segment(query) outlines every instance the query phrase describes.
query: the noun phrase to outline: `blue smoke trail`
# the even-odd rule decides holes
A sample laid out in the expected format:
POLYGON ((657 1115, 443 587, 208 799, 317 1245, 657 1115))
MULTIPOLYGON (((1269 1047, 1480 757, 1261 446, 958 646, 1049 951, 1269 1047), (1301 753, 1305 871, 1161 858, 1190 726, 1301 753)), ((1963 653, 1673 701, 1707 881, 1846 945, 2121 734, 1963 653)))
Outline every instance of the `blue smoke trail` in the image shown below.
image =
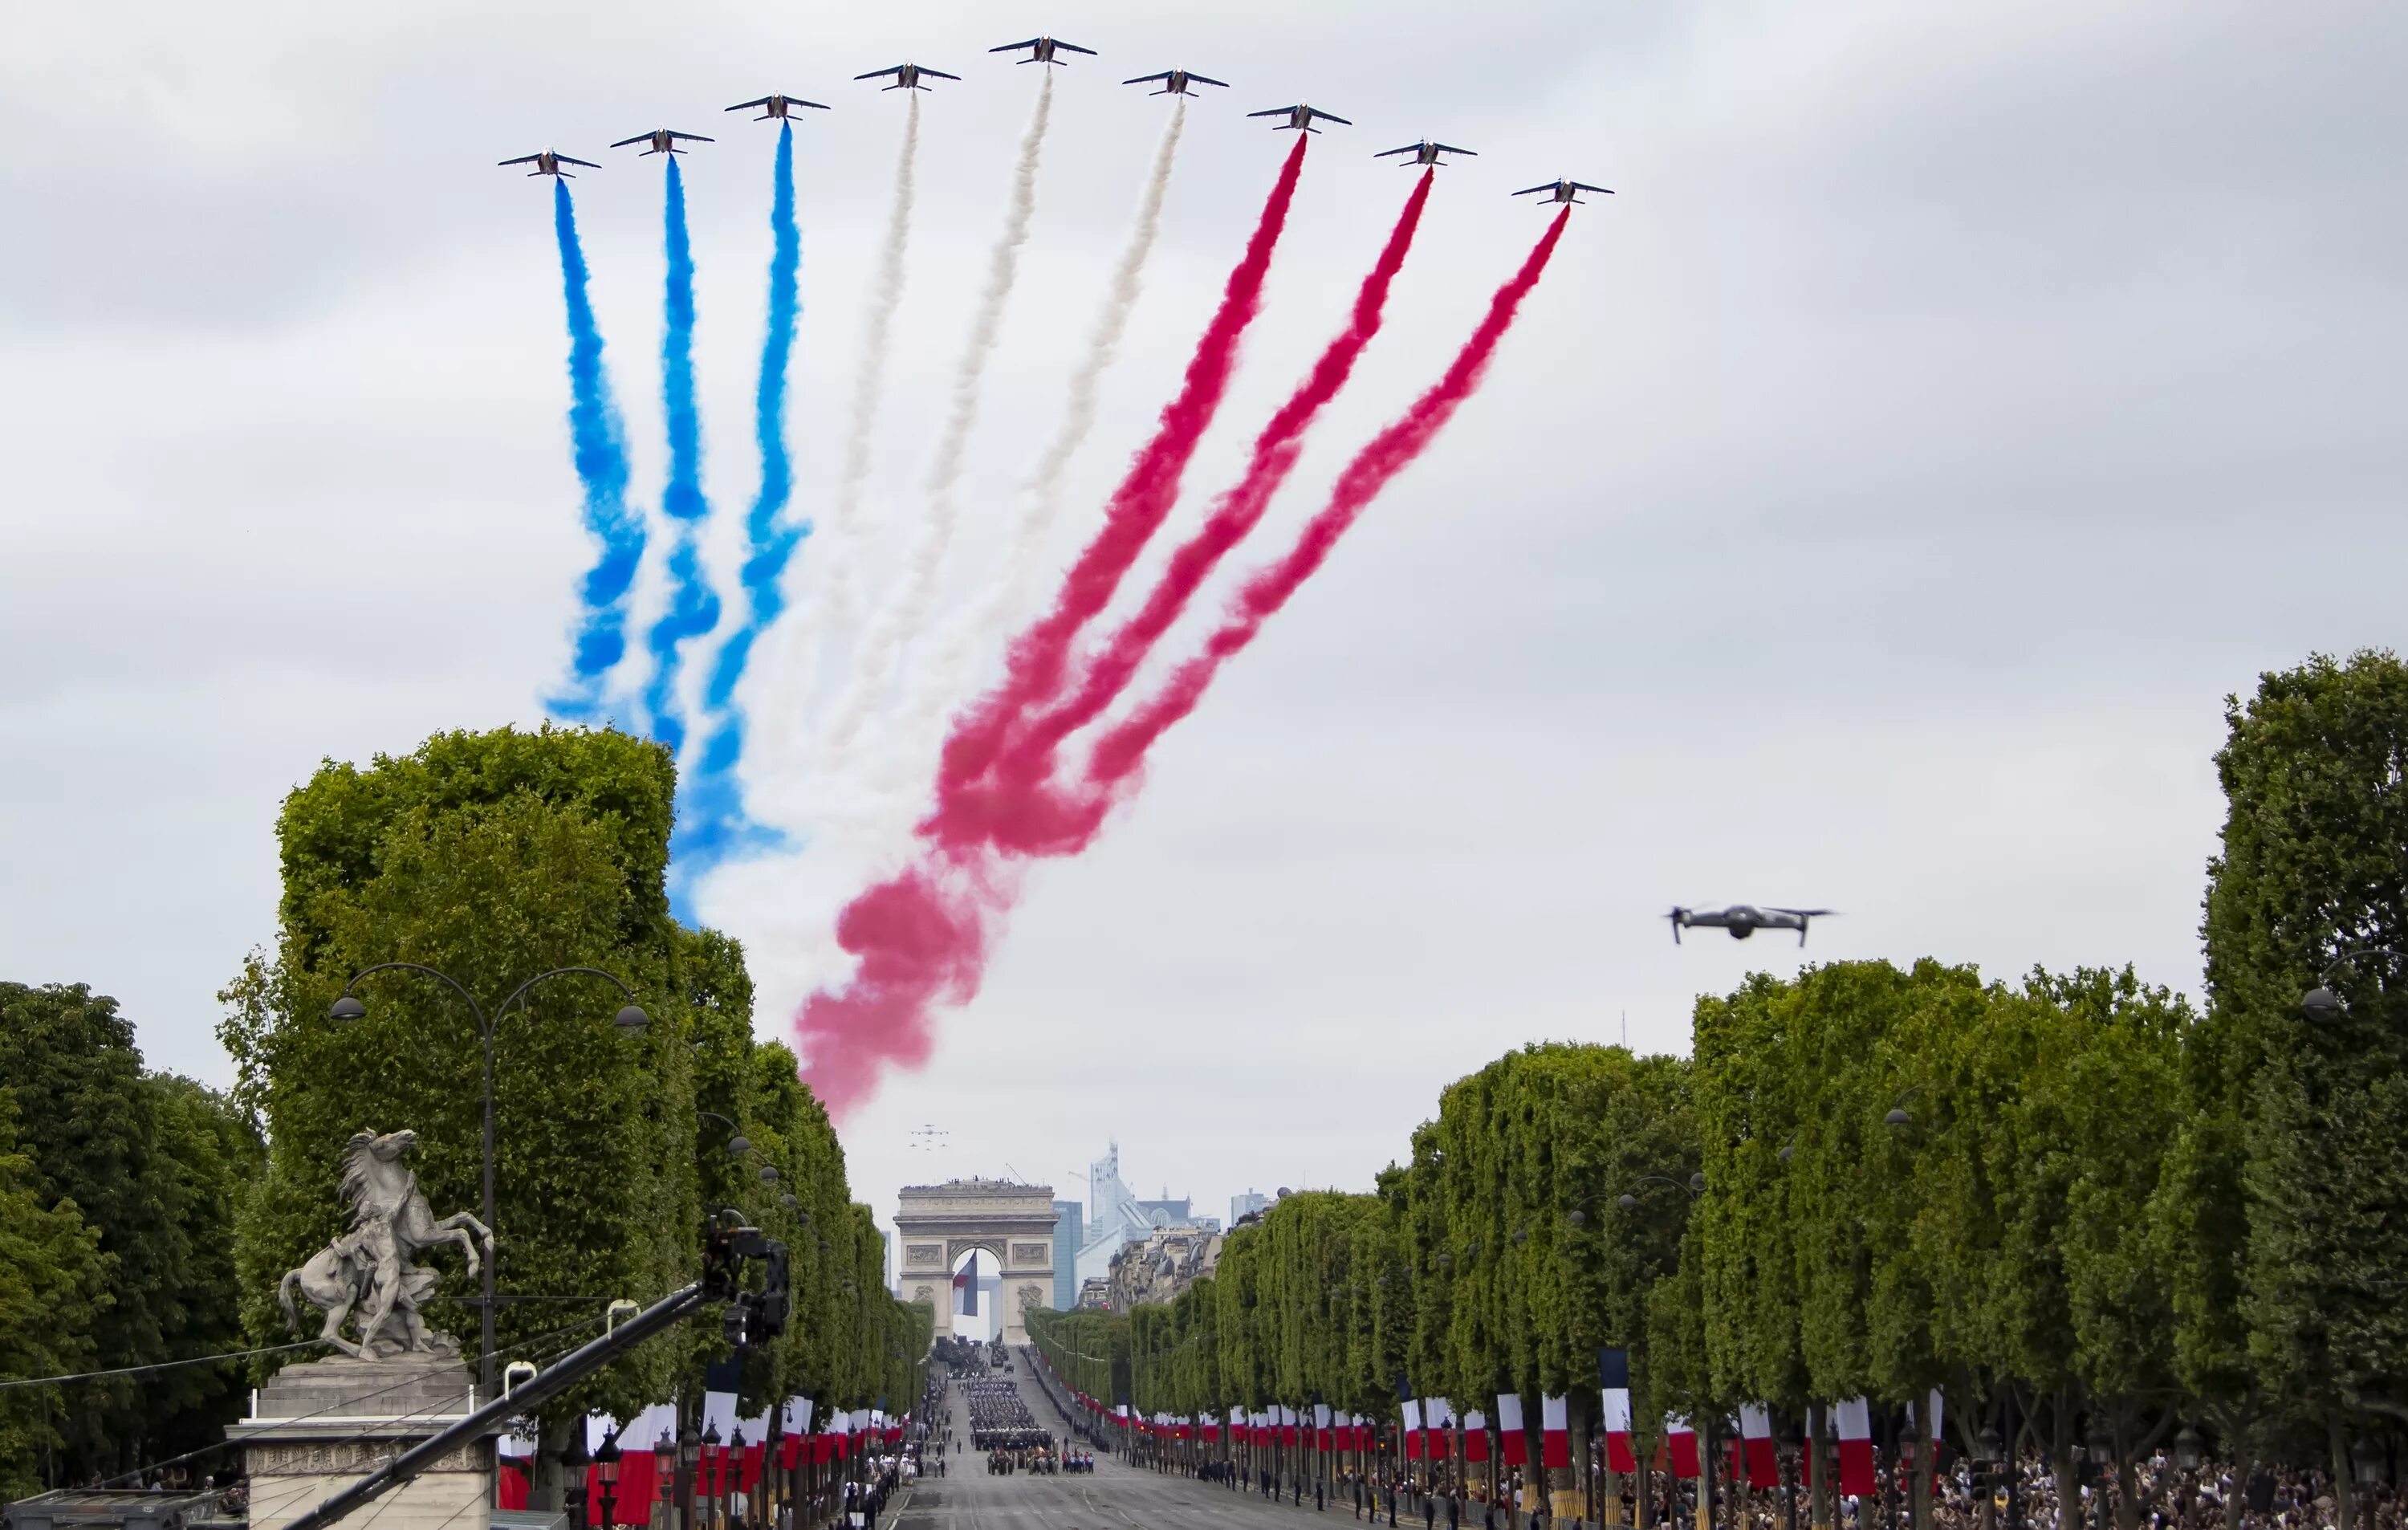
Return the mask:
POLYGON ((603 345, 590 299, 589 275, 566 180, 554 179, 554 216, 569 334, 570 424, 575 469, 582 485, 584 525, 601 545, 598 557, 580 583, 581 615, 574 641, 568 684, 549 705, 565 719, 591 722, 599 710, 603 679, 624 654, 626 599, 647 543, 642 518, 629 513, 625 501, 628 467, 624 434, 604 366, 603 345))
POLYGON ((686 775, 669 870, 672 904, 680 918, 692 922, 690 900, 694 882, 740 851, 777 847, 784 836, 749 820, 734 771, 743 756, 746 719, 733 699, 755 642, 783 612, 782 573, 811 524, 785 521, 794 483, 784 422, 787 381, 798 321, 799 236, 796 213, 791 125, 781 122, 774 169, 771 222, 774 250, 769 270, 767 326, 756 397, 755 426, 762 465, 761 484, 746 519, 748 554, 739 573, 747 602, 744 619, 721 648, 706 688, 703 706, 712 722, 699 759, 686 775))
POLYGON ((679 531, 667 562, 670 589, 668 605, 646 636, 654 668, 644 697, 653 736, 674 753, 682 753, 687 725, 677 694, 682 643, 711 631, 720 618, 720 601, 702 574, 698 534, 710 509, 700 485, 701 448, 692 355, 695 322, 694 268, 681 171, 674 156, 666 156, 665 237, 666 266, 662 388, 670 461, 662 507, 679 531))

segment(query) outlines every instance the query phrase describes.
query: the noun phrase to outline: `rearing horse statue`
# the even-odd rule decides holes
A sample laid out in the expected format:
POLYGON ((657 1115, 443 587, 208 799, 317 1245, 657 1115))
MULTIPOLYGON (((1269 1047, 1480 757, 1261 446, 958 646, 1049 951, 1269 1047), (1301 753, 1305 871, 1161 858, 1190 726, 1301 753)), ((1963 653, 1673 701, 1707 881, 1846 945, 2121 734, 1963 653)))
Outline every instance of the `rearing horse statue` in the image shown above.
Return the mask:
POLYGON ((300 1325, 293 1292, 326 1312, 321 1339, 360 1359, 438 1349, 417 1309, 440 1280, 437 1271, 411 1263, 413 1252, 441 1243, 458 1243, 472 1277, 480 1272, 479 1240, 490 1258, 493 1237, 489 1228, 466 1211, 437 1220, 417 1185, 414 1173, 400 1159, 417 1141, 413 1131, 380 1134, 364 1131, 352 1137, 343 1157, 342 1194, 351 1210, 351 1230, 280 1280, 277 1295, 289 1323, 300 1325), (345 1340, 340 1329, 356 1309, 358 1342, 345 1340))

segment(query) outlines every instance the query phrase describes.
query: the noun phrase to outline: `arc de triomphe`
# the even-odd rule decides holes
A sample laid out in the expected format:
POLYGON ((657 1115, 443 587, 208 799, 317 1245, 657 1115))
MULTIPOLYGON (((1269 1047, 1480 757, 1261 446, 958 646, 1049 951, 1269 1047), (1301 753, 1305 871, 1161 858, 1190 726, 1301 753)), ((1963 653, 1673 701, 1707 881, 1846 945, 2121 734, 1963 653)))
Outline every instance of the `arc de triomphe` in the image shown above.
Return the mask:
POLYGON ((902 1188, 896 1223, 900 1241, 898 1285, 902 1300, 932 1303, 939 1337, 952 1335, 953 1315, 951 1279, 957 1261, 968 1251, 982 1250, 993 1257, 1001 1273, 1002 1337, 1009 1345, 1025 1344, 1025 1308, 1049 1306, 1054 1286, 1055 1215, 1052 1187, 981 1178, 902 1188))

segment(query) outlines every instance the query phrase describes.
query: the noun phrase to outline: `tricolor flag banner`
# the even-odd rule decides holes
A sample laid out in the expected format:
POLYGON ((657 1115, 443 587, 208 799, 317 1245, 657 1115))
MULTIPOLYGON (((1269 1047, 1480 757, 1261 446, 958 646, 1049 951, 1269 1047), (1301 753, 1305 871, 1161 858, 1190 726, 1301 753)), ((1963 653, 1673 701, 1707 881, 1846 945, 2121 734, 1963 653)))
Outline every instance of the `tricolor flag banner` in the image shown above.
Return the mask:
POLYGON ((1519 1394, 1510 1394, 1498 1396, 1498 1427, 1500 1445, 1500 1464, 1509 1466, 1522 1466, 1527 1464, 1523 1402, 1519 1394))
POLYGON ((1868 1399, 1860 1397, 1840 1402, 1833 1408, 1838 1447, 1841 1494, 1870 1498, 1876 1491, 1876 1478, 1868 1399))
POLYGON ((511 1434, 503 1436, 496 1443, 498 1479, 497 1489, 499 1509, 523 1512, 527 1505, 538 1442, 531 1438, 511 1434))
POLYGON ((1467 1464, 1476 1465, 1485 1463, 1489 1457, 1488 1439, 1485 1417, 1480 1410, 1474 1410, 1465 1415, 1462 1425, 1464 1432, 1464 1456, 1467 1464))
POLYGON ((1763 1404, 1747 1404, 1741 1407, 1739 1431, 1743 1442, 1746 1481, 1751 1488, 1771 1488, 1780 1486, 1775 1446, 1772 1437, 1769 1407, 1763 1404))
POLYGON ((767 1446, 770 1425, 771 1410, 766 1408, 753 1418, 740 1423, 744 1448, 738 1481, 738 1490, 749 1494, 757 1488, 766 1461, 767 1446))
POLYGON ((1334 1449, 1334 1437, 1332 1425, 1333 1414, 1331 1408, 1326 1404, 1313 1404, 1317 1449, 1320 1453, 1328 1453, 1334 1449))
POLYGON ((1673 1475, 1680 1480, 1696 1480, 1699 1475, 1698 1438, 1694 1427, 1685 1416, 1669 1413, 1664 1420, 1667 1453, 1673 1475))
POLYGON ((1542 1396, 1542 1465, 1550 1468, 1570 1467, 1570 1462, 1568 1425, 1568 1398, 1563 1396, 1542 1396))
POLYGON ((1746 1483, 1748 1480, 1740 1423, 1736 1416, 1725 1415, 1720 1437, 1726 1453, 1724 1466, 1725 1483, 1734 1486, 1746 1483))
POLYGON ((1276 1410, 1280 1413, 1281 1433, 1280 1443, 1283 1448, 1293 1449, 1297 1443, 1298 1415, 1294 1408, 1282 1406, 1276 1410))
POLYGON ((1424 1451, 1422 1405, 1417 1399, 1407 1399, 1401 1406, 1402 1424, 1405 1434, 1405 1456, 1407 1460, 1417 1460, 1423 1458, 1424 1451))
POLYGON ((978 1258, 974 1252, 962 1268, 953 1274, 952 1280, 954 1300, 953 1309, 955 1315, 978 1316, 978 1258))
POLYGON ((1627 1473, 1639 1469, 1632 1445, 1628 1356, 1626 1348, 1601 1348, 1598 1356, 1606 1444, 1606 1465, 1610 1471, 1627 1473))
POLYGON ((1426 1455, 1432 1460, 1450 1460, 1452 1453, 1452 1441, 1448 1432, 1454 1422, 1454 1415, 1448 1400, 1442 1397, 1430 1397, 1424 1401, 1424 1413, 1426 1435, 1426 1455))

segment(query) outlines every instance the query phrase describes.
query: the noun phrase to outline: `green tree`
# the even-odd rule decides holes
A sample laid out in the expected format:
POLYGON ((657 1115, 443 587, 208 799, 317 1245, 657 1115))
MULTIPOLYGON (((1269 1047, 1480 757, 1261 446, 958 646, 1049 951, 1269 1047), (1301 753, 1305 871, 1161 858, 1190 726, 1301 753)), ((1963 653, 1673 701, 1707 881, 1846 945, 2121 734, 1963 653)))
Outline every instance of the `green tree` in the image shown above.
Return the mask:
MULTIPOLYGON (((553 979, 495 1022, 496 1270, 505 1296, 657 1298, 696 1272, 703 1192, 731 1188, 734 1170, 705 1182, 697 1169, 697 1084, 744 1074, 744 1059, 713 1049, 733 1028, 723 1009, 750 1004, 728 944, 676 926, 661 891, 675 774, 665 750, 615 733, 552 729, 437 736, 409 756, 379 759, 367 769, 329 763, 287 800, 278 826, 285 889, 274 957, 255 957, 226 994, 231 1013, 220 1031, 272 1145, 267 1170, 243 1212, 240 1263, 251 1334, 265 1343, 286 1332, 273 1299, 276 1281, 341 1230, 337 1163, 348 1137, 361 1129, 417 1131, 419 1183, 438 1213, 480 1208, 482 1046, 473 1014, 445 984, 411 972, 381 974, 361 984, 368 1017, 341 1026, 324 1016, 350 976, 382 961, 422 962, 456 977, 490 1007, 533 974, 567 965, 599 967, 629 982, 653 1023, 632 1039, 612 1028, 621 995, 600 979, 553 979)), ((560 1405, 627 1410, 661 1395, 693 1360, 691 1328, 665 1337, 560 1405)), ((541 1338, 577 1308, 554 1300, 506 1302, 498 1311, 500 1350, 540 1359, 567 1341, 541 1338)), ((474 1339, 477 1309, 457 1300, 476 1289, 453 1264, 427 1313, 431 1325, 474 1339)))
POLYGON ((2216 759, 2229 810, 2205 903, 2207 1015, 2190 1069, 2192 1121, 2182 1161, 2189 1194, 2169 1220, 2184 1237, 2183 1354, 2187 1375, 2233 1408, 2258 1387, 2301 1447, 2315 1439, 2331 1451, 2346 1494, 2345 1437, 2371 1415, 2408 1420, 2408 1308, 2400 1299, 2408 1259, 2408 985, 2398 980, 2408 966, 2408 668, 2390 653, 2360 652, 2343 664, 2319 655, 2295 670, 2265 674, 2249 703, 2227 698, 2228 741, 2216 759), (2300 999, 2329 967, 2344 1008, 2321 1022, 2303 1016, 2300 999), (2235 1198, 2244 1215, 2217 1218, 2235 1198))
MULTIPOLYGON (((0 1380, 55 1376, 94 1367, 101 1318, 112 1300, 98 1231, 85 1224, 73 1200, 45 1200, 36 1166, 18 1140, 14 1093, 0 1089, 0 1380)), ((59 1429, 75 1407, 79 1393, 50 1387, 0 1390, 0 1499, 28 1496, 41 1486, 36 1471, 46 1453, 67 1443, 59 1429)))
MULTIPOLYGON (((240 1347, 231 1258, 231 1216, 236 1195, 254 1176, 259 1151, 255 1138, 225 1100, 188 1080, 146 1073, 128 1022, 112 1000, 79 985, 28 986, 0 982, 0 1066, 35 1203, 49 1208, 68 1202, 80 1223, 95 1233, 111 1299, 95 1313, 89 1337, 96 1369, 150 1365, 240 1347)), ((240 1375, 232 1367, 199 1366, 145 1378, 82 1384, 61 1413, 59 1469, 71 1477, 123 1470, 149 1453, 167 1452, 209 1440, 238 1405, 240 1375)))

